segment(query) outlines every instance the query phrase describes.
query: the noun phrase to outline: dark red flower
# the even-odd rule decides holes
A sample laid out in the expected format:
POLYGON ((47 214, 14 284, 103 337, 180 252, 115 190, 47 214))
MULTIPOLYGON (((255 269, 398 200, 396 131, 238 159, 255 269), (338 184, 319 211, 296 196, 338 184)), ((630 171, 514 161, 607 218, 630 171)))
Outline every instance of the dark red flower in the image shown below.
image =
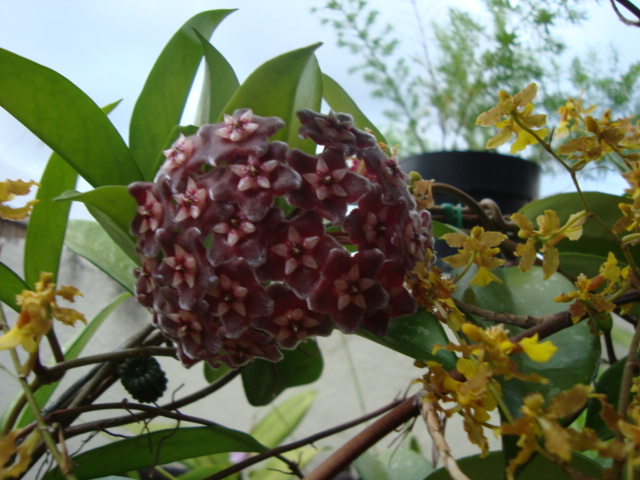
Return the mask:
POLYGON ((182 234, 174 233, 161 229, 157 232, 157 238, 162 248, 164 256, 158 267, 158 279, 165 285, 169 285, 180 292, 179 302, 181 308, 188 310, 192 308, 205 292, 214 286, 218 280, 214 271, 206 257, 206 249, 201 242, 202 234, 197 228, 192 227, 182 234))
POLYGON ((304 138, 311 138, 316 144, 326 146, 327 148, 341 150, 347 155, 351 154, 357 149, 375 146, 377 143, 374 136, 354 127, 353 117, 350 114, 330 112, 327 116, 307 109, 304 109, 296 113, 302 125, 299 132, 300 136, 304 138))
POLYGON ((406 219, 403 234, 403 242, 404 266, 409 272, 416 263, 425 260, 427 251, 433 249, 434 240, 431 227, 431 216, 430 212, 426 210, 420 211, 411 211, 409 218, 406 219))
POLYGON ((282 210, 278 208, 271 208, 261 221, 250 221, 239 208, 235 207, 228 215, 220 219, 212 226, 213 238, 208 256, 214 266, 220 265, 232 258, 244 258, 251 267, 258 267, 266 262, 270 237, 275 228, 284 218, 282 210))
POLYGON ((306 212, 290 221, 282 222, 275 228, 270 231, 266 263, 258 271, 259 278, 285 281, 300 298, 307 296, 320 276, 320 272, 331 249, 336 248, 342 248, 340 244, 325 232, 321 217, 316 212, 306 212))
POLYGON ((243 259, 232 259, 216 268, 219 280, 217 286, 209 291, 206 298, 213 314, 221 319, 223 327, 220 331, 221 335, 228 338, 237 338, 247 331, 255 317, 269 315, 273 310, 273 301, 258 282, 250 265, 243 259))
POLYGON ((210 191, 211 197, 217 201, 232 202, 237 203, 248 218, 253 221, 260 221, 272 206, 275 198, 300 187, 302 180, 299 174, 283 162, 288 148, 283 142, 273 142, 263 157, 252 155, 245 157, 238 157, 230 161, 226 168, 215 170, 215 180, 211 182, 210 191))
POLYGON ((404 203, 388 204, 383 202, 381 189, 379 185, 374 185, 372 190, 358 201, 358 208, 351 211, 344 223, 343 228, 349 235, 350 240, 361 250, 376 248, 380 249, 389 259, 400 255, 403 237, 402 229, 409 212, 408 208, 404 203))
POLYGON ((329 314, 340 329, 346 333, 353 333, 360 325, 365 313, 383 308, 387 305, 389 295, 376 279, 378 271, 384 260, 384 255, 379 249, 372 249, 357 253, 352 256, 346 251, 341 249, 332 249, 323 269, 321 278, 310 294, 308 300, 309 307, 319 312, 329 314))
POLYGON ((255 114, 249 109, 238 109, 231 115, 226 115, 223 122, 203 126, 199 129, 198 134, 205 145, 208 156, 208 162, 212 165, 222 164, 236 157, 254 155, 261 157, 268 151, 268 138, 278 130, 284 127, 284 122, 276 117, 261 117, 255 114))
POLYGON ((377 279, 382 287, 389 293, 389 302, 384 308, 374 311, 370 311, 365 314, 362 325, 378 335, 382 336, 386 333, 390 320, 396 317, 413 314, 417 309, 417 305, 412 295, 407 290, 404 285, 406 271, 402 264, 399 260, 391 260, 383 263, 378 274, 377 279))
POLYGON ((287 199, 291 205, 308 210, 315 210, 323 217, 337 224, 342 224, 345 218, 348 204, 355 202, 370 190, 371 184, 367 179, 349 170, 343 154, 329 149, 319 155, 309 155, 298 150, 290 150, 288 157, 288 163, 303 177, 303 185, 298 189, 287 194, 287 199))
POLYGON ((219 327, 215 319, 211 317, 209 312, 198 307, 192 310, 186 310, 179 307, 179 295, 177 290, 164 286, 160 291, 154 306, 156 313, 155 321, 158 327, 162 329, 163 333, 176 342, 181 346, 180 352, 191 360, 206 360, 221 348, 222 342, 218 333, 219 327))
POLYGON ((269 286, 267 290, 274 302, 274 310, 270 315, 257 318, 254 323, 254 327, 267 332, 272 335, 279 346, 286 349, 293 349, 301 342, 305 342, 308 338, 316 336, 329 336, 333 329, 333 324, 330 318, 325 315, 309 309, 306 300, 297 297, 294 292, 281 283, 274 283, 269 286))
POLYGON ((237 368, 247 364, 257 358, 262 358, 274 362, 276 362, 282 359, 282 354, 278 348, 273 337, 254 330, 248 330, 245 334, 238 338, 229 338, 223 339, 223 353, 220 358, 228 365, 232 368, 237 368))

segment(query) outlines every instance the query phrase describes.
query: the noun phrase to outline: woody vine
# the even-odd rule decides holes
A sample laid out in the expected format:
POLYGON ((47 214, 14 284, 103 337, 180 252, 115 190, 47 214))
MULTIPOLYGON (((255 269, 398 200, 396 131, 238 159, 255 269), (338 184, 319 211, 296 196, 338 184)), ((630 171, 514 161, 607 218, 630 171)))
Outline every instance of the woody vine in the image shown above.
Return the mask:
POLYGON ((271 59, 240 84, 231 66, 207 39, 230 11, 218 10, 196 15, 171 39, 152 71, 132 115, 129 144, 124 142, 106 116, 115 104, 101 109, 59 73, 0 49, 1 71, 17 73, 0 78, 0 104, 55 151, 40 182, 9 180, 0 184, 1 215, 8 220, 29 219, 23 276, 0 264, 1 301, 18 315, 9 325, 4 319, 0 348, 10 351, 20 393, 3 415, 0 445, 0 478, 16 478, 46 467, 45 478, 100 478, 150 467, 171 476, 162 465, 180 461, 187 471, 172 478, 238 478, 261 461, 272 457, 282 474, 311 479, 331 479, 381 438, 420 416, 437 456, 421 456, 421 470, 403 478, 519 478, 531 471, 554 478, 635 479, 640 451, 640 406, 637 390, 639 280, 637 262, 640 239, 640 123, 631 119, 597 115, 586 99, 567 99, 558 126, 547 125, 546 115, 533 112, 538 87, 532 83, 518 92, 499 92, 497 105, 477 118, 478 127, 497 128, 487 149, 510 143, 512 154, 538 143, 573 179, 576 192, 536 201, 506 219, 492 202, 477 203, 461 192, 476 225, 459 230, 432 219, 433 191, 455 189, 401 170, 396 155, 338 84, 321 72, 312 45, 271 59), (407 368, 414 368, 418 392, 367 416, 288 445, 263 433, 233 431, 208 419, 182 414, 180 408, 218 391, 239 375, 246 379, 244 392, 253 405, 269 404, 285 388, 317 379, 320 353, 313 339, 333 333, 358 335, 407 355, 407 368), (83 228, 87 245, 97 238, 109 238, 109 251, 81 250, 149 310, 149 324, 114 352, 80 355, 111 307, 93 321, 64 303, 81 294, 76 287, 56 285, 65 230, 83 228), (130 439, 72 454, 65 446, 69 438, 157 418, 175 420, 175 429, 140 433, 152 450, 126 463, 120 457, 133 445, 130 439), (209 387, 181 398, 163 399, 166 378, 154 357, 174 357, 187 367, 205 361, 209 387), (618 196, 582 191, 577 173, 586 165, 612 156, 630 187, 618 196), (378 416, 367 428, 312 469, 306 462, 317 453, 311 445, 320 438, 378 416), (480 454, 460 461, 451 455, 443 420, 460 415, 470 443, 477 445, 480 454), (178 125, 198 64, 204 58, 207 71, 196 126, 178 125), (633 330, 626 357, 618 360, 612 347, 612 330, 625 323, 633 330), (83 379, 55 398, 52 391, 69 370, 85 365, 96 365, 83 379), (67 352, 56 341, 56 322, 85 325, 67 352), (97 220, 89 225, 68 221, 70 201, 83 201, 97 220), (445 242, 458 252, 444 259, 454 270, 445 276, 435 262, 433 242, 445 242), (99 403, 100 394, 120 380, 131 396, 120 404, 99 403), (253 382, 268 361, 284 380, 265 389, 253 382), (6 203, 38 186, 38 197, 20 208, 6 203), (84 412, 118 411, 117 415, 83 423, 84 412), (135 268, 123 270, 109 259, 115 251, 135 268), (51 365, 41 359, 41 344, 48 343, 55 359, 51 365), (80 193, 73 189, 80 174, 94 189, 80 193), (502 437, 502 450, 490 452, 488 435, 502 437), (53 230, 51 242, 38 242, 38 236, 53 230), (169 99, 165 91, 169 83, 180 93, 169 99), (233 459, 231 452, 250 452, 249 458, 233 459), (319 114, 323 98, 333 111, 319 114), (303 377, 287 384, 292 370, 303 377), (186 68, 169 68, 178 57, 186 68), (210 459, 203 466, 194 457, 210 459))

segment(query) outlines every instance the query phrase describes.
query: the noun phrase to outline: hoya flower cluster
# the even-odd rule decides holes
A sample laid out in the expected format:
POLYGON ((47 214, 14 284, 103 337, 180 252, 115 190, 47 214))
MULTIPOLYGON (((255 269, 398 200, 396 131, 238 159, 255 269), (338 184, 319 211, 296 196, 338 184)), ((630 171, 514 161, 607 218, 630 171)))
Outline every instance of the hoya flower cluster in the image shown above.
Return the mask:
POLYGON ((260 117, 245 109, 226 116, 222 123, 202 126, 195 135, 179 138, 165 154, 166 160, 154 182, 137 182, 128 187, 139 206, 131 227, 143 265, 137 271, 136 295, 139 302, 153 311, 155 325, 177 344, 180 358, 187 366, 203 359, 214 365, 240 366, 257 357, 276 361, 281 358, 281 349, 291 349, 311 336, 328 336, 335 327, 350 334, 362 326, 383 335, 391 318, 415 312, 416 304, 404 285, 405 276, 432 246, 429 213, 417 210, 396 160, 385 155, 372 134, 356 129, 349 114, 322 115, 305 109, 297 114, 302 124, 299 135, 325 147, 321 154, 311 155, 268 138, 285 125, 277 117, 260 117))

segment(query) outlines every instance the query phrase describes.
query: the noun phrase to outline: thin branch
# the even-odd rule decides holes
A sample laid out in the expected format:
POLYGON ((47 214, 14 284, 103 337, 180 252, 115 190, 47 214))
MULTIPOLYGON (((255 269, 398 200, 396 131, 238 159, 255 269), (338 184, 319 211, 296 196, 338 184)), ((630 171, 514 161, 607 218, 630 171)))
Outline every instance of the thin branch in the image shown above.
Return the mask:
MULTIPOLYGON (((312 444, 317 441, 336 434, 368 421, 390 410, 398 407, 408 400, 398 400, 377 410, 366 415, 329 429, 315 434, 305 438, 258 454, 244 461, 240 462, 209 477, 204 480, 220 480, 239 472, 249 467, 266 459, 312 444)), ((306 479, 311 478, 307 476, 306 479)))
POLYGON ((483 309, 476 306, 460 300, 455 300, 456 306, 465 313, 479 316, 486 320, 497 323, 501 323, 512 324, 522 328, 531 328, 544 322, 556 315, 554 314, 537 317, 526 315, 518 315, 507 313, 500 313, 483 309))
POLYGON ((636 5, 631 2, 627 0, 610 0, 613 9, 617 15, 620 21, 627 25, 631 26, 640 27, 640 9, 636 5), (625 17, 619 10, 616 4, 616 2, 621 4, 624 7, 631 13, 636 16, 639 20, 630 20, 625 17))
POLYGON ((426 425, 429 434, 434 442, 434 446, 444 467, 447 471, 453 480, 470 480, 459 467, 451 452, 450 448, 445 439, 435 406, 433 401, 423 398, 422 401, 421 413, 426 425))
POLYGON ((93 364, 114 361, 119 361, 124 359, 143 355, 154 356, 167 356, 176 357, 176 351, 175 347, 144 346, 140 347, 128 348, 111 352, 78 358, 59 363, 54 366, 46 369, 51 374, 56 374, 60 372, 64 372, 71 369, 93 364))
POLYGON ((336 475, 377 442, 391 432, 395 430, 412 418, 416 417, 420 412, 418 403, 420 397, 412 396, 401 403, 392 410, 355 436, 331 455, 304 479, 306 480, 332 480, 336 475))
MULTIPOLYGON (((146 420, 155 416, 152 412, 144 411, 137 414, 132 414, 89 422, 65 429, 65 436, 69 438, 92 431, 119 426, 138 421, 146 420)), ((200 390, 184 397, 176 401, 168 403, 159 407, 161 410, 172 411, 201 399, 218 390, 227 384, 240 374, 242 369, 237 369, 223 376, 215 382, 200 390)))
POLYGON ((100 404, 93 404, 69 408, 50 413, 44 418, 48 422, 61 422, 68 416, 76 417, 83 413, 116 409, 135 410, 148 413, 152 417, 160 416, 186 422, 190 422, 207 426, 221 426, 220 424, 209 420, 180 413, 176 411, 172 411, 162 407, 137 403, 133 403, 126 400, 120 402, 116 402, 100 404))
POLYGON ((494 225, 491 219, 479 203, 475 199, 465 192, 449 184, 436 182, 431 186, 433 193, 440 193, 448 195, 455 198, 462 203, 468 206, 471 212, 477 216, 480 222, 485 229, 490 230, 494 230, 494 225))

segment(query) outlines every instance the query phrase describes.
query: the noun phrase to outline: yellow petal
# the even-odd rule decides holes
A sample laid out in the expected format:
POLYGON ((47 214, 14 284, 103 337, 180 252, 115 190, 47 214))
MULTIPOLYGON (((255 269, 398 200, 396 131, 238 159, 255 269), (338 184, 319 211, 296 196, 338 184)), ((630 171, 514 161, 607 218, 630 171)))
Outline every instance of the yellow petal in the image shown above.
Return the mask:
POLYGON ((495 125, 502 118, 505 113, 500 106, 496 106, 487 111, 480 114, 477 118, 475 124, 481 126, 485 127, 495 125))
POLYGON ((554 247, 550 247, 549 245, 545 244, 543 248, 543 279, 546 280, 548 279, 556 272, 559 265, 559 251, 554 247))
POLYGON ((539 363, 543 363, 549 361, 551 357, 555 354, 558 348, 550 341, 538 343, 538 335, 537 332, 534 336, 522 339, 519 343, 526 355, 532 360, 539 363))
POLYGON ((491 271, 484 267, 479 267, 475 275, 470 282, 470 284, 481 286, 485 286, 494 281, 500 284, 504 283, 500 278, 493 274, 491 271))
POLYGON ((532 82, 528 85, 521 91, 514 95, 513 100, 516 105, 521 107, 526 105, 532 102, 532 100, 536 97, 537 93, 537 84, 532 82))
POLYGON ((488 140, 485 146, 486 149, 496 148, 504 144, 510 140, 513 134, 511 130, 507 128, 503 128, 505 129, 500 130, 496 135, 488 140))
POLYGON ((469 235, 462 233, 448 233, 441 236, 440 239, 445 241, 449 246, 455 248, 462 248, 465 242, 469 235))

